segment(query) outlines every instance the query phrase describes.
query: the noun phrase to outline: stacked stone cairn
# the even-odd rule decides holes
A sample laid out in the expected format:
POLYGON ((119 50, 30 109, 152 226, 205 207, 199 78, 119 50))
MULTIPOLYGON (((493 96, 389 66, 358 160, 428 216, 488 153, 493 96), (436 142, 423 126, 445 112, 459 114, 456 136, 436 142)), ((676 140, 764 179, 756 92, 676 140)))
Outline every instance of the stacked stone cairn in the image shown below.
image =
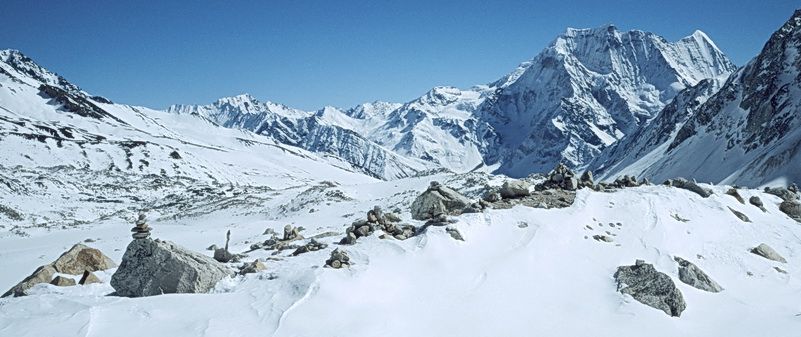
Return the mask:
POLYGON ((131 230, 133 239, 146 239, 150 237, 150 228, 146 222, 146 215, 144 212, 140 212, 136 221, 135 222, 135 226, 131 230))
POLYGON ((331 252, 330 258, 325 262, 325 266, 330 268, 339 269, 345 267, 350 267, 350 258, 348 254, 344 251, 337 248, 331 252))
POLYGON ((566 165, 559 163, 548 175, 547 180, 537 186, 537 190, 545 190, 556 189, 569 190, 571 191, 579 188, 579 181, 574 172, 569 169, 566 165))

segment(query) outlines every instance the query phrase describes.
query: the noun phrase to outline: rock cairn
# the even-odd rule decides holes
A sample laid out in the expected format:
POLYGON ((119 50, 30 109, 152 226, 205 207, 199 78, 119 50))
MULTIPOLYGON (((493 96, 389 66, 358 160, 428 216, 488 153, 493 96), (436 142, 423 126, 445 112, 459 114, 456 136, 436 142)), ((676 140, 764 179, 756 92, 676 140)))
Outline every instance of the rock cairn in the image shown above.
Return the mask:
POLYGON ((321 243, 314 239, 312 239, 307 243, 297 248, 291 255, 294 256, 313 251, 317 251, 323 249, 325 249, 328 245, 324 243, 321 243))
POLYGON ((381 230, 386 234, 381 236, 384 238, 388 235, 400 240, 404 240, 413 236, 418 232, 415 226, 401 223, 401 218, 396 214, 392 212, 384 212, 380 206, 374 206, 374 208, 368 211, 365 219, 356 220, 346 229, 345 236, 340 242, 340 244, 354 244, 358 238, 372 235, 377 230, 381 230))
POLYGON ((331 252, 330 258, 325 261, 325 266, 330 268, 339 269, 345 267, 350 267, 350 258, 346 251, 341 250, 338 248, 331 252))
POLYGON ((538 190, 556 189, 571 190, 575 190, 579 187, 579 183, 574 172, 569 169, 566 165, 559 163, 548 175, 547 180, 537 186, 538 190))
POLYGON ((135 226, 131 230, 133 239, 146 239, 150 237, 150 233, 151 229, 147 224, 146 215, 144 212, 140 212, 136 221, 135 222, 135 226))

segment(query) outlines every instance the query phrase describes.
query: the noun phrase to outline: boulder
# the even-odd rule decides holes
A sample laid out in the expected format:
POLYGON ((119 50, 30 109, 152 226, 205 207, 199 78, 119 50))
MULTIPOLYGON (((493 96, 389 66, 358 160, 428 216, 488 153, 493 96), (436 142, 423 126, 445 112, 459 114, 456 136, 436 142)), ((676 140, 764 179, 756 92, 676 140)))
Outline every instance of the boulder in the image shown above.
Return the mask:
POLYGON ((674 259, 679 265, 679 279, 684 283, 701 290, 716 293, 722 291, 723 288, 698 267, 692 263, 679 257, 674 257, 674 259))
POLYGON ((226 266, 202 254, 185 249, 171 242, 147 239, 133 240, 128 246, 119 267, 111 279, 111 285, 116 291, 116 295, 128 297, 139 297, 157 295, 169 293, 204 293, 214 288, 216 283, 232 273, 226 266))
POLYGON ((594 184, 593 174, 592 171, 587 170, 582 174, 580 178, 580 182, 583 186, 592 187, 594 184))
POLYGON ((697 194, 705 198, 710 196, 714 193, 710 190, 699 186, 696 182, 692 181, 682 178, 678 178, 670 180, 670 186, 688 190, 697 194))
POLYGON ((764 211, 766 211, 764 207, 764 205, 760 198, 757 196, 753 196, 749 198, 749 203, 757 207, 758 207, 764 211))
POLYGON ((751 221, 745 214, 734 209, 730 207, 727 208, 737 217, 742 221, 745 222, 751 222, 751 221))
POLYGON ((259 260, 254 260, 254 261, 250 263, 245 263, 240 269, 238 274, 243 275, 251 273, 256 273, 267 269, 265 265, 259 260))
POLYGON ((731 189, 727 190, 726 194, 734 197, 736 200, 742 204, 745 204, 744 198, 741 196, 736 188, 729 188, 731 189))
POLYGON ((447 226, 446 231, 453 239, 460 241, 465 241, 463 237, 459 231, 456 228, 448 227, 447 226))
POLYGON ((84 285, 96 283, 102 283, 102 281, 93 273, 87 270, 88 271, 84 271, 84 272, 79 282, 77 282, 81 285, 84 285))
POLYGON ((757 255, 761 256, 767 259, 783 263, 787 263, 786 259, 779 254, 771 247, 764 243, 761 243, 760 245, 751 249, 750 252, 757 255))
POLYGON ((217 261, 223 263, 231 262, 235 260, 235 258, 234 254, 230 253, 226 248, 218 248, 214 250, 213 258, 217 261))
POLYGON ((799 199, 799 195, 796 193, 791 191, 786 188, 782 187, 773 188, 765 187, 763 192, 770 194, 780 197, 784 201, 790 201, 799 199))
POLYGON ((14 286, 1 296, 4 297, 11 296, 15 297, 26 295, 26 291, 35 285, 41 283, 49 283, 57 272, 51 263, 39 267, 30 275, 14 286))
POLYGON ((49 283, 56 286, 64 287, 67 286, 75 286, 76 284, 75 280, 74 279, 62 276, 57 276, 49 283))
POLYGON ((801 223, 801 202, 794 200, 786 200, 781 203, 779 207, 780 211, 786 214, 793 219, 801 223))
POLYGON ((644 304, 660 310, 671 316, 679 317, 686 307, 683 296, 670 277, 663 273, 656 271, 652 264, 648 264, 641 260, 637 260, 635 265, 627 266, 620 266, 614 275, 618 289, 621 293, 630 295, 636 300, 644 304))
POLYGON ((503 184, 499 192, 502 198, 519 198, 531 195, 529 189, 530 185, 529 183, 521 180, 506 180, 503 184))
POLYGON ((65 274, 80 275, 87 270, 91 272, 113 268, 117 266, 112 260, 97 249, 88 247, 82 244, 76 244, 52 263, 57 272, 65 274))
POLYGON ((437 182, 432 182, 429 188, 414 200, 411 206, 411 211, 413 219, 418 220, 426 220, 441 214, 458 215, 461 211, 473 202, 461 194, 450 188, 442 185, 437 182))

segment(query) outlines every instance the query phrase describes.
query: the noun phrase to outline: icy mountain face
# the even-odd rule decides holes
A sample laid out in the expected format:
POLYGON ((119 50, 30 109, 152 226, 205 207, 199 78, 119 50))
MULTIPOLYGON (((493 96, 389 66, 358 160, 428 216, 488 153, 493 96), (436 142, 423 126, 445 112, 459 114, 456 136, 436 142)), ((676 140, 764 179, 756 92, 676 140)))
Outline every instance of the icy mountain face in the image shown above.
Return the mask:
POLYGON ((379 104, 355 108, 349 111, 357 118, 335 108, 327 107, 315 113, 306 112, 270 102, 260 102, 248 94, 220 99, 209 105, 176 105, 168 108, 166 112, 199 116, 224 127, 246 130, 271 138, 280 143, 299 147, 323 155, 337 158, 371 176, 383 179, 394 179, 410 176, 429 168, 424 162, 407 159, 384 148, 364 137, 360 132, 370 122, 359 117, 381 117, 384 112, 379 104))
POLYGON ((500 80, 497 92, 480 107, 482 118, 497 131, 503 149, 496 154, 488 154, 487 162, 502 162, 499 171, 515 177, 548 170, 561 161, 575 167, 585 167, 605 148, 613 144, 627 134, 633 133, 654 116, 680 91, 705 79, 727 74, 736 68, 705 34, 699 32, 675 42, 669 42, 657 35, 640 31, 621 32, 611 25, 593 29, 569 29, 529 63, 522 65, 515 73, 500 80))
POLYGON ((675 176, 690 176, 702 181, 733 183, 754 186, 774 182, 801 181, 801 156, 799 152, 801 146, 801 62, 801 11, 796 11, 792 17, 778 30, 770 38, 759 55, 745 66, 730 76, 720 91, 700 107, 695 115, 683 125, 661 158, 648 167, 636 169, 643 175, 659 179, 675 176))
POLYGON ((633 133, 627 135, 619 141, 606 149, 587 167, 595 173, 595 177, 603 179, 613 180, 619 176, 628 175, 640 176, 641 170, 660 160, 686 121, 692 117, 701 105, 719 90, 723 83, 721 78, 702 80, 697 84, 682 91, 651 120, 644 126, 633 133))

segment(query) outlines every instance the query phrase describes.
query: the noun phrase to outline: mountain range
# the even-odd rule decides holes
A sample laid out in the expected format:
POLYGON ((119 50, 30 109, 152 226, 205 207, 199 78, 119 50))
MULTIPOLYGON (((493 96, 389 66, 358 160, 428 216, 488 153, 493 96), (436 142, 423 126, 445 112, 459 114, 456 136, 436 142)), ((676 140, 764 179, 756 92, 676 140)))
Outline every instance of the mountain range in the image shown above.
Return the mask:
MULTIPOLYGON (((272 102, 263 102, 247 94, 222 98, 208 105, 173 105, 163 111, 114 103, 102 97, 93 96, 15 50, 0 51, 0 118, 3 145, 10 158, 23 155, 10 153, 22 146, 47 159, 9 160, 2 165, 66 165, 159 174, 201 174, 218 180, 215 157, 189 155, 181 164, 151 166, 130 164, 142 149, 169 154, 181 148, 167 143, 193 144, 184 133, 202 132, 230 136, 256 159, 266 143, 343 169, 381 179, 395 179, 441 170, 458 172, 485 171, 516 177, 547 171, 560 162, 578 170, 593 170, 609 181, 624 173, 659 180, 679 175, 711 182, 758 185, 778 180, 799 181, 797 152, 801 134, 797 133, 799 101, 799 11, 769 39, 760 55, 739 70, 704 32, 698 31, 673 43, 653 33, 635 30, 622 32, 612 25, 589 29, 568 29, 533 58, 496 81, 466 89, 438 87, 407 103, 372 102, 345 109, 328 106, 316 111, 303 111, 272 102), (114 149, 109 158, 127 158, 121 163, 116 159, 96 163, 87 148, 99 146, 110 152, 109 143, 114 149)), ((209 149, 224 145, 208 143, 209 149)))

